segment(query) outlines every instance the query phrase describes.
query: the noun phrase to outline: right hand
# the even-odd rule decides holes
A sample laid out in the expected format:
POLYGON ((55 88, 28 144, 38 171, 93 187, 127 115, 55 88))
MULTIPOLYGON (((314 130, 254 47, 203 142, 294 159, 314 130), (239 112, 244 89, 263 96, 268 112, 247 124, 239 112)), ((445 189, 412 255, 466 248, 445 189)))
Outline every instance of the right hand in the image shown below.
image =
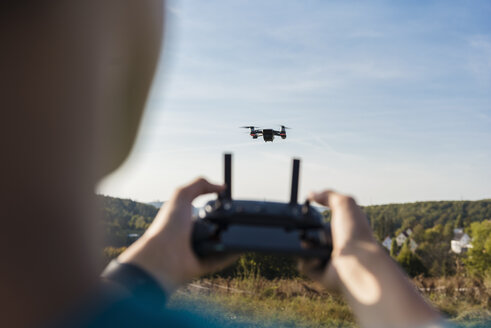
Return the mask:
POLYGON ((361 209, 352 198, 332 191, 322 191, 324 192, 311 194, 308 199, 329 207, 332 212, 331 226, 333 246, 331 258, 326 268, 319 269, 318 263, 311 262, 303 262, 303 271, 313 279, 321 283, 332 290, 340 291, 349 303, 361 326, 368 327, 441 327, 445 325, 442 318, 423 298, 409 281, 404 273, 375 240, 367 219, 361 209))
POLYGON ((338 258, 346 254, 357 256, 360 251, 367 248, 372 249, 378 247, 367 219, 365 215, 352 197, 346 196, 329 190, 318 193, 310 193, 309 200, 331 208, 331 226, 333 247, 330 261, 328 265, 324 270, 320 269, 317 261, 301 262, 301 269, 314 280, 333 290, 338 290, 340 282, 336 266, 338 258))

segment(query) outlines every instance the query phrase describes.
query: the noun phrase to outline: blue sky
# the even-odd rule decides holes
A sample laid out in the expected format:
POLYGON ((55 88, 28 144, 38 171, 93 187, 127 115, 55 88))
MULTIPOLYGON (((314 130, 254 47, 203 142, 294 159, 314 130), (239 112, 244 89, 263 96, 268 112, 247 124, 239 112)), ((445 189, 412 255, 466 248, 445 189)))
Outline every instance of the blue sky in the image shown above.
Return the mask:
POLYGON ((144 201, 166 200, 175 188, 200 175, 218 182, 222 180, 222 152, 234 152, 234 197, 287 201, 292 157, 302 158, 301 198, 311 190, 331 188, 353 195, 363 205, 426 200, 491 198, 491 2, 487 1, 274 1, 209 1, 185 0, 167 2, 168 23, 164 51, 136 145, 128 161, 116 172, 101 182, 97 192, 144 201), (279 123, 290 126, 287 139, 268 143, 252 139, 238 126, 278 127, 279 123))

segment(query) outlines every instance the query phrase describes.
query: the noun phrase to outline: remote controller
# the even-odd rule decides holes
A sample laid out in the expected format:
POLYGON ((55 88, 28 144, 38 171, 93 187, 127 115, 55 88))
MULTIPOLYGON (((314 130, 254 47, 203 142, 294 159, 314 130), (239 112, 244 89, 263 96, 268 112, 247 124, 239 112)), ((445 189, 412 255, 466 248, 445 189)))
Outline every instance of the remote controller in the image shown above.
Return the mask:
POLYGON ((332 249, 332 243, 330 225, 324 222, 322 214, 313 207, 307 201, 303 204, 297 203, 300 162, 297 158, 293 160, 293 168, 290 203, 286 203, 232 199, 231 162, 232 154, 225 154, 225 178, 226 190, 220 194, 217 199, 209 202, 200 210, 198 217, 194 222, 192 237, 192 247, 198 257, 202 258, 224 254, 251 252, 256 252, 289 255, 304 258, 317 258, 325 262, 329 260, 332 249))

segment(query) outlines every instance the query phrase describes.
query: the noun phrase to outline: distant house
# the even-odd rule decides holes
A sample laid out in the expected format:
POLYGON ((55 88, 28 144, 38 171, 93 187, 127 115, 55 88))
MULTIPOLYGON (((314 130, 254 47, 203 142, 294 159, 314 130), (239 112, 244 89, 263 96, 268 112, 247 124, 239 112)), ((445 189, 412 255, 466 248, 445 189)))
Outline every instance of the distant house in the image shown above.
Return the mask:
POLYGON ((464 233, 463 228, 458 228, 454 229, 454 236, 452 240, 451 241, 451 249, 453 253, 460 254, 465 252, 470 248, 472 248, 471 240, 472 240, 468 234, 464 233))
POLYGON ((396 242, 398 246, 398 247, 402 247, 402 246, 409 238, 409 247, 412 252, 413 252, 417 249, 418 245, 413 239, 409 237, 412 233, 412 231, 411 229, 407 229, 406 231, 400 233, 396 238, 396 242))
POLYGON ((390 251, 391 250, 392 240, 389 236, 387 236, 382 243, 382 245, 390 251))
POLYGON ((401 232, 396 238, 396 242, 399 247, 403 247, 402 246, 406 241, 408 239, 408 235, 404 232, 401 232))

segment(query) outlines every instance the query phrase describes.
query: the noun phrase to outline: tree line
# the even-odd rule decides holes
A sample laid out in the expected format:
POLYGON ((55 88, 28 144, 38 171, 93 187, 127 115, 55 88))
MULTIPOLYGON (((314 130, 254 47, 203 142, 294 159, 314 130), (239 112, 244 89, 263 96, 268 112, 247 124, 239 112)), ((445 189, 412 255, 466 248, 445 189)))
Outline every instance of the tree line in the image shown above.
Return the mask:
MULTIPOLYGON (((491 200, 479 201, 451 201, 423 202, 367 206, 363 207, 377 240, 381 242, 388 236, 393 238, 410 227, 412 231, 411 237, 418 245, 414 252, 410 250, 409 240, 401 247, 392 247, 390 254, 411 276, 421 275, 437 277, 458 274, 467 274, 480 275, 491 274, 491 200), (472 247, 466 254, 453 254, 449 248, 455 228, 461 228, 473 238, 472 247)), ((102 221, 105 233, 106 247, 106 258, 114 257, 135 239, 134 234, 141 235, 151 223, 158 211, 154 206, 133 201, 105 196, 99 196, 102 212, 102 221)), ((285 278, 298 276, 295 259, 287 257, 249 253, 242 256, 236 265, 219 273, 223 276, 251 275, 260 275, 267 278, 285 278)), ((330 221, 330 211, 324 211, 325 220, 330 221)))
POLYGON ((158 211, 157 207, 127 199, 123 199, 100 195, 97 196, 102 213, 102 222, 104 230, 105 240, 105 246, 120 247, 126 246, 136 238, 128 237, 133 234, 139 235, 143 234, 155 217, 158 211))
MULTIPOLYGON (((439 201, 367 206, 363 208, 369 220, 376 238, 381 242, 388 236, 394 237, 408 228, 412 230, 411 238, 419 245, 414 253, 408 250, 408 245, 404 245, 398 254, 391 254, 403 267, 410 275, 447 276, 470 271, 476 274, 484 274, 491 262, 482 266, 482 270, 473 270, 477 258, 483 258, 476 252, 481 252, 483 247, 479 242, 491 219, 491 200, 482 200, 480 201, 439 201), (454 228, 463 228, 465 232, 474 238, 473 247, 467 254, 462 255, 451 252, 451 241, 454 236, 454 228)), ((491 236, 491 232, 487 235, 491 236)))

